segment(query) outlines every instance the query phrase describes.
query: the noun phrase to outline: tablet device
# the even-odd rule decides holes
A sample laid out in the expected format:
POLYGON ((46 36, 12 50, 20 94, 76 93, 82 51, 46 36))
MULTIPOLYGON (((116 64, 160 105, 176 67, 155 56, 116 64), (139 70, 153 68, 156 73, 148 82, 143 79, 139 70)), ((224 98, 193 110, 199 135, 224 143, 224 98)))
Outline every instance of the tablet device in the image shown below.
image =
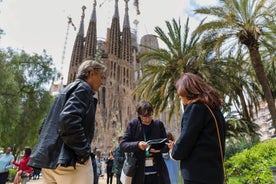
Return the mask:
POLYGON ((166 138, 158 138, 160 139, 156 139, 148 140, 147 143, 148 144, 150 145, 150 148, 155 148, 153 149, 159 150, 163 148, 168 141, 168 139, 166 138))

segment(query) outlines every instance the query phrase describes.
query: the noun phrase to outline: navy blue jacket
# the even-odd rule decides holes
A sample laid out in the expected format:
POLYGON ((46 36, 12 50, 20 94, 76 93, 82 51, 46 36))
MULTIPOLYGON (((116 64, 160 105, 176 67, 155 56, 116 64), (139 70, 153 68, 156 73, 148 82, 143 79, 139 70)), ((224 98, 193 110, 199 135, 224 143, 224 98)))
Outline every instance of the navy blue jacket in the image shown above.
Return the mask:
MULTIPOLYGON (((181 133, 173 148, 172 153, 172 157, 177 160, 182 160, 180 165, 182 174, 184 179, 196 182, 207 184, 222 184, 224 180, 223 168, 217 134, 214 119, 212 115, 208 109, 204 104, 200 102, 196 102, 186 106, 182 117, 181 128, 181 133)), ((225 120, 220 110, 212 110, 216 117, 218 123, 222 145, 224 154, 225 140, 225 120)))
MULTIPOLYGON (((145 161, 145 151, 139 149, 138 144, 141 141, 145 141, 144 138, 144 133, 143 126, 141 122, 140 118, 138 118, 128 122, 126 130, 122 141, 120 145, 121 151, 126 152, 134 152, 134 154, 137 159, 136 171, 134 176, 132 180, 132 184, 142 184, 144 183, 145 161)), ((161 151, 160 153, 154 153, 153 156, 153 160, 154 164, 157 169, 158 177, 158 181, 156 181, 156 184, 170 184, 169 176, 168 173, 167 168, 163 159, 161 151)), ((149 126, 150 130, 150 134, 147 138, 147 140, 162 138, 167 138, 165 128, 163 122, 162 122, 158 120, 152 120, 151 124, 149 126)), ((163 150, 164 152, 168 151, 167 145, 163 150)))
POLYGON ((89 158, 91 151, 91 142, 94 136, 95 116, 97 101, 93 96, 94 92, 86 81, 78 79, 76 81, 68 85, 58 96, 55 100, 42 124, 38 141, 32 152, 30 161, 29 161, 28 165, 33 167, 54 169, 60 164, 63 166, 75 166, 76 162, 83 163, 89 158))

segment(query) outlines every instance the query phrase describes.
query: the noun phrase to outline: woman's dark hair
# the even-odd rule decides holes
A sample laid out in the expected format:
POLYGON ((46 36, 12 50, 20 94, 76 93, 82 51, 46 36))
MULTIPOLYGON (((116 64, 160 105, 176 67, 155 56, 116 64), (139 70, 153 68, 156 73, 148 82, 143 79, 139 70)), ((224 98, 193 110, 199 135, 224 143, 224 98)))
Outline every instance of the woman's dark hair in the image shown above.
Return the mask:
POLYGON ((185 97, 189 100, 192 100, 197 99, 201 102, 206 104, 212 108, 215 109, 219 109, 221 106, 221 100, 220 95, 216 92, 214 88, 207 84, 202 78, 197 75, 190 73, 184 73, 178 80, 176 83, 176 87, 178 95, 184 97, 185 97))
POLYGON ((175 140, 174 137, 171 132, 167 132, 167 136, 168 140, 170 140, 174 141, 175 140))
POLYGON ((24 150, 24 157, 26 157, 30 156, 32 151, 30 147, 25 147, 24 150))
POLYGON ((145 100, 143 100, 139 102, 136 107, 136 111, 138 114, 139 115, 147 117, 147 116, 151 116, 153 113, 153 108, 151 104, 149 104, 151 103, 145 100))

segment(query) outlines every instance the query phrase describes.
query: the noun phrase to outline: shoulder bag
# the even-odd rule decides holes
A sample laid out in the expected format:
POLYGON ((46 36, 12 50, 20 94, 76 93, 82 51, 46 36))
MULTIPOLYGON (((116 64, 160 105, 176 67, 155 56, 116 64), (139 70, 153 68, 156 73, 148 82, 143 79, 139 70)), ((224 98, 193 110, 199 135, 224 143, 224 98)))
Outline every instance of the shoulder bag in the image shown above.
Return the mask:
POLYGON ((124 162, 121 174, 120 180, 122 184, 131 184, 133 176, 135 175, 136 169, 136 165, 137 159, 134 154, 135 153, 127 153, 126 156, 126 158, 124 162))
POLYGON ((211 114, 214 119, 215 124, 217 133, 218 140, 220 149, 221 160, 223 168, 224 182, 224 184, 226 184, 226 178, 225 171, 224 162, 224 158, 223 154, 222 145, 221 141, 220 134, 218 126, 218 123, 216 118, 213 112, 210 107, 206 104, 204 105, 207 107, 211 114))

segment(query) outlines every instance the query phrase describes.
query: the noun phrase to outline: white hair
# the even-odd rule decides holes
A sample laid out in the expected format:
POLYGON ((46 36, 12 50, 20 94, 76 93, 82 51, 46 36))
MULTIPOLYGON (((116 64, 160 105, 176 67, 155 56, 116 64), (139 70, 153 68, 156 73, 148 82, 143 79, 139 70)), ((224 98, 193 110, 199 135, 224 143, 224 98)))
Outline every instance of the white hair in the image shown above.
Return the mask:
POLYGON ((77 78, 82 79, 87 79, 88 76, 91 70, 93 70, 98 73, 105 72, 106 68, 107 67, 103 64, 94 60, 87 60, 85 61, 80 65, 78 69, 77 78))

